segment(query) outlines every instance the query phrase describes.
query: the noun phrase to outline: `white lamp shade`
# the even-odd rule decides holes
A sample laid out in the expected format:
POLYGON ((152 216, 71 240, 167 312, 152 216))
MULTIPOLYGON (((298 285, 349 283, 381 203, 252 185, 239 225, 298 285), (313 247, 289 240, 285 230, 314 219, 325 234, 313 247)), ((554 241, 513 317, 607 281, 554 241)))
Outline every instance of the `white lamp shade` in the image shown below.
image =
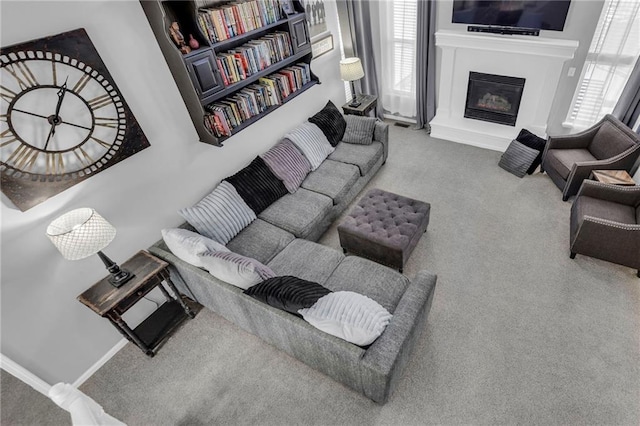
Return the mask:
POLYGON ((93 209, 89 208, 80 208, 68 212, 53 221, 48 227, 46 232, 48 237, 66 259, 73 260, 77 260, 85 258, 94 254, 106 247, 115 237, 116 233, 116 229, 93 209))
POLYGON ((358 80, 364 77, 364 71, 360 59, 356 57, 349 57, 351 58, 346 58, 340 61, 340 73, 342 81, 351 81, 358 80))

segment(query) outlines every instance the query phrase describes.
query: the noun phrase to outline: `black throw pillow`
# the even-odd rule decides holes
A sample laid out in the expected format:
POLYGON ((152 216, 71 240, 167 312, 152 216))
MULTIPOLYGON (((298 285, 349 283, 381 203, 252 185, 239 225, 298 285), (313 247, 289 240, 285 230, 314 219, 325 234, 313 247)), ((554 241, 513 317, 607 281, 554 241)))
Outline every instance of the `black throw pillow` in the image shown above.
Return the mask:
POLYGON ((287 194, 288 192, 282 181, 276 177, 266 164, 262 158, 258 156, 246 167, 242 169, 232 176, 225 179, 228 182, 233 185, 240 196, 255 213, 257 215, 278 199, 287 194))
POLYGON ((308 119, 308 121, 318 126, 322 131, 329 141, 331 145, 335 147, 342 139, 346 129, 347 124, 344 118, 336 106, 330 101, 328 101, 324 108, 313 116, 308 119))
POLYGON ((546 140, 537 136, 526 129, 522 129, 518 135, 516 140, 528 147, 539 151, 539 153, 533 162, 527 170, 527 174, 531 175, 541 163, 542 156, 546 145, 546 140))
POLYGON ((273 307, 298 315, 298 310, 304 308, 308 308, 314 305, 318 299, 330 293, 330 290, 317 283, 309 281, 293 276, 277 276, 279 277, 270 278, 244 290, 244 293, 273 307))

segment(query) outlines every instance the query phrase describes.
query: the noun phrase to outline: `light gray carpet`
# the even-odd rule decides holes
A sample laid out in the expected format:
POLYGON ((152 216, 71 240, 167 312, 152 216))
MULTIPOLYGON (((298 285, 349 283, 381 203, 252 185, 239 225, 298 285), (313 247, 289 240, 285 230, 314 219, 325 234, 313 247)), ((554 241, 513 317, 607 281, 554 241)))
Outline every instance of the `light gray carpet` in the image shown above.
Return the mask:
MULTIPOLYGON (((520 179, 497 167, 500 153, 429 138, 425 132, 391 127, 391 150, 388 162, 367 188, 378 187, 431 203, 431 222, 404 270, 410 278, 422 268, 438 273, 439 279, 429 320, 398 389, 387 404, 381 407, 273 348, 207 310, 183 326, 151 360, 130 343, 80 388, 105 407, 107 412, 131 425, 282 424, 571 424, 640 424, 640 282, 632 269, 581 256, 569 260, 568 242, 570 202, 561 202, 561 193, 546 175, 536 174, 520 179)), ((320 241, 324 244, 339 248, 335 224, 320 241)))

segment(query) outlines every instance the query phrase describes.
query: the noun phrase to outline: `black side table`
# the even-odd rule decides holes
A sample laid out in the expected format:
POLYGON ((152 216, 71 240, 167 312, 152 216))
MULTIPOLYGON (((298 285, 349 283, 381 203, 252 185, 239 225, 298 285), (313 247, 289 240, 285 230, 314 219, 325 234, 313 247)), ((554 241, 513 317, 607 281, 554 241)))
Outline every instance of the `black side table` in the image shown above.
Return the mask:
POLYGON ((195 313, 183 300, 171 280, 168 268, 169 264, 145 251, 141 250, 131 258, 122 264, 122 267, 136 276, 119 288, 112 286, 108 281, 108 276, 101 280, 77 297, 79 301, 101 316, 108 318, 115 327, 130 341, 135 344, 149 357, 153 357, 159 348, 169 337, 172 332, 188 317, 195 318, 195 313), (134 329, 128 326, 121 316, 147 294, 156 287, 160 288, 167 301, 134 329), (176 296, 171 295, 164 286, 163 281, 176 296))
POLYGON ((342 106, 343 111, 345 115, 352 114, 350 115, 368 116, 370 111, 374 111, 377 104, 377 96, 360 94, 356 98, 357 102, 360 102, 360 105, 356 107, 349 106, 350 102, 347 103, 342 106))

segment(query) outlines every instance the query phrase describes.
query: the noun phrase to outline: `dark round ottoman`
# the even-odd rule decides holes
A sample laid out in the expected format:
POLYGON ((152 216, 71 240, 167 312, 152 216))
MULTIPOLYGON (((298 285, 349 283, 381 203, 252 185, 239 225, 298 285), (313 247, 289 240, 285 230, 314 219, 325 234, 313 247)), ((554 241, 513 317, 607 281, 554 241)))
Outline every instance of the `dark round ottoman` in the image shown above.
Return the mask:
POLYGON ((366 193, 345 219, 338 227, 340 243, 345 253, 349 252, 397 269, 401 272, 406 261, 422 235, 426 230, 429 222, 430 204, 378 189, 372 189, 366 193))

